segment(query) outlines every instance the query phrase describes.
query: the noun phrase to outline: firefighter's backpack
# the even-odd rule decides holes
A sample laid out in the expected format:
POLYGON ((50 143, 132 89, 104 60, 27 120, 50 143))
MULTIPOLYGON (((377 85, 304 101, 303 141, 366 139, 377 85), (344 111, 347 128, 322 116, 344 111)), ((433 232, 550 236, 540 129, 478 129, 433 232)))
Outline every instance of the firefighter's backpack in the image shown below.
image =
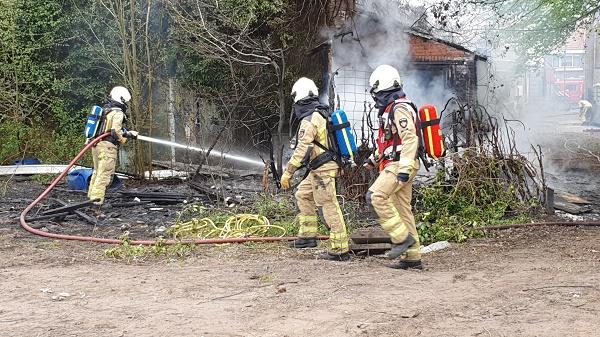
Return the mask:
POLYGON ((84 132, 86 139, 86 144, 88 143, 100 133, 104 122, 103 108, 99 106, 93 106, 88 116, 84 132))
POLYGON ((446 152, 442 130, 440 122, 441 118, 435 106, 430 104, 422 106, 418 111, 419 124, 419 135, 422 141, 421 144, 425 153, 432 159, 436 160, 445 156, 446 152))
POLYGON ((349 166, 355 166, 354 158, 357 152, 356 141, 346 114, 344 110, 339 109, 331 113, 324 111, 318 110, 321 115, 325 118, 327 122, 326 126, 328 135, 328 147, 315 141, 314 143, 326 152, 316 158, 309 164, 309 168, 313 170, 330 161, 336 161, 340 167, 349 166))
POLYGON ((348 120, 348 118, 344 110, 338 109, 331 114, 328 120, 328 129, 330 136, 334 139, 337 146, 337 149, 342 159, 350 162, 354 162, 354 157, 357 151, 356 141, 351 129, 351 126, 348 120))

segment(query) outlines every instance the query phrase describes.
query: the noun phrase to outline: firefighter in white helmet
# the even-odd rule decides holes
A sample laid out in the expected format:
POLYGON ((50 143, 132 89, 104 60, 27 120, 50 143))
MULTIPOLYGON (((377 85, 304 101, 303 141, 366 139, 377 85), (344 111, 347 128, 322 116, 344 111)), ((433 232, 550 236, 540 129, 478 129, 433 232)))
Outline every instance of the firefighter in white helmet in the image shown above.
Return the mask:
POLYGON ((293 86, 291 94, 294 100, 294 114, 301 122, 296 136, 297 145, 284 173, 281 179, 281 184, 284 189, 290 189, 290 181, 295 171, 303 165, 307 165, 310 169, 308 176, 299 184, 295 196, 299 210, 299 227, 298 239, 293 242, 291 246, 295 248, 317 247, 318 222, 317 207, 321 208, 326 224, 330 230, 330 250, 318 258, 335 261, 345 261, 349 259, 349 240, 343 216, 336 195, 335 179, 339 168, 329 152, 321 148, 321 146, 328 147, 327 121, 318 110, 328 111, 328 106, 321 104, 318 98, 318 88, 312 80, 303 77, 297 80, 293 86))
POLYGON ((412 189, 412 182, 419 168, 418 154, 419 140, 415 125, 416 121, 417 108, 406 96, 403 91, 401 78, 398 71, 390 65, 380 65, 373 72, 370 77, 371 94, 378 108, 379 128, 375 154, 368 158, 364 165, 368 168, 379 167, 380 174, 369 190, 366 196, 367 202, 371 204, 379 218, 379 223, 391 238, 393 245, 387 257, 394 259, 401 257, 397 264, 389 265, 397 269, 422 268, 420 252, 420 244, 411 207, 412 189))
POLYGON ((136 139, 138 134, 136 131, 127 131, 123 128, 126 121, 126 117, 125 113, 127 108, 126 104, 131 100, 131 94, 127 88, 120 86, 115 86, 110 93, 110 98, 107 104, 103 107, 104 129, 99 131, 99 134, 111 132, 111 135, 101 141, 93 147, 92 151, 94 168, 88 191, 88 198, 91 200, 98 200, 96 204, 101 205, 104 201, 106 189, 110 184, 115 170, 118 150, 118 146, 126 143, 128 138, 136 139))
POLYGON ((578 105, 580 110, 579 115, 580 120, 581 120, 583 125, 590 125, 592 120, 591 115, 592 117, 591 111, 592 113, 592 104, 587 100, 583 99, 578 102, 578 105))

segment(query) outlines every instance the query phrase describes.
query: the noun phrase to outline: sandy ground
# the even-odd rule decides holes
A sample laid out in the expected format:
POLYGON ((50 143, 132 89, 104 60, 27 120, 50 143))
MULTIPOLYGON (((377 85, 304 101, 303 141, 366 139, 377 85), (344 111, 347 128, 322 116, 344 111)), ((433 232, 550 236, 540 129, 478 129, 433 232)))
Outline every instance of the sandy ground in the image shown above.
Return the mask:
POLYGON ((0 336, 356 336, 600 336, 600 273, 600 228, 548 228, 505 231, 495 238, 479 239, 428 255, 424 258, 427 268, 423 271, 400 271, 387 268, 382 257, 354 258, 349 264, 314 260, 314 251, 293 251, 277 244, 242 246, 200 247, 186 260, 152 260, 131 263, 109 259, 103 255, 104 246, 39 239, 13 228, 2 228, 0 236, 0 336), (61 293, 67 293, 64 299, 57 298, 61 293))
MULTIPOLYGON (((107 246, 48 240, 32 236, 19 228, 14 219, 24 206, 42 187, 22 182, 9 187, 6 199, 0 201, 0 336, 255 336, 507 336, 600 336, 600 228, 559 228, 555 227, 502 231, 495 237, 476 239, 424 257, 425 271, 402 271, 385 268, 386 261, 380 257, 356 258, 347 263, 319 261, 314 258, 318 250, 294 251, 280 244, 242 245, 199 247, 188 258, 171 260, 153 258, 135 262, 110 259, 103 254, 107 246)), ((598 174, 559 170, 549 177, 552 186, 591 199, 597 212, 600 201, 598 174)), ((150 215, 156 221, 144 227, 126 229, 150 235, 167 217, 150 215)), ((116 237, 123 230, 118 222, 92 233, 116 237)), ((68 233, 91 232, 91 228, 63 226, 50 229, 68 233)), ((116 222, 124 211, 112 210, 116 222)), ((60 192, 64 199, 78 196, 60 192)))

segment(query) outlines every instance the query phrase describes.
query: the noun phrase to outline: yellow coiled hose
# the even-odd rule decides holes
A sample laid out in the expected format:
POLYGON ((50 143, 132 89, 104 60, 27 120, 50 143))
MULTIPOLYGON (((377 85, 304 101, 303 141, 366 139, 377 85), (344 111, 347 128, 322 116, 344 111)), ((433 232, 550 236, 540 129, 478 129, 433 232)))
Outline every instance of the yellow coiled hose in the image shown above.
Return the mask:
POLYGON ((217 225, 214 221, 209 218, 196 218, 183 223, 174 225, 169 229, 169 233, 175 238, 199 238, 203 239, 212 238, 235 238, 255 236, 265 236, 270 230, 274 229, 280 231, 279 235, 268 235, 283 237, 287 233, 284 227, 271 224, 269 220, 264 216, 253 214, 237 214, 228 218, 222 226, 217 225))

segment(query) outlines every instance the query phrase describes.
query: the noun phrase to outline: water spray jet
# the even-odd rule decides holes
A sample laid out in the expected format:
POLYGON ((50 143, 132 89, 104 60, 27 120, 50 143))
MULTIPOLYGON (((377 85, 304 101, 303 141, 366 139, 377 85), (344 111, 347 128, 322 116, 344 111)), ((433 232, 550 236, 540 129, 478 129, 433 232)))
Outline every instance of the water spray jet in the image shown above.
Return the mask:
MULTIPOLYGON (((137 139, 143 141, 170 146, 193 151, 198 152, 206 153, 207 150, 200 148, 177 143, 161 139, 159 139, 141 135, 137 135, 137 139)), ((251 159, 247 157, 235 155, 228 154, 217 150, 211 150, 209 155, 221 157, 235 161, 246 163, 262 167, 264 167, 265 163, 261 161, 251 159)))

